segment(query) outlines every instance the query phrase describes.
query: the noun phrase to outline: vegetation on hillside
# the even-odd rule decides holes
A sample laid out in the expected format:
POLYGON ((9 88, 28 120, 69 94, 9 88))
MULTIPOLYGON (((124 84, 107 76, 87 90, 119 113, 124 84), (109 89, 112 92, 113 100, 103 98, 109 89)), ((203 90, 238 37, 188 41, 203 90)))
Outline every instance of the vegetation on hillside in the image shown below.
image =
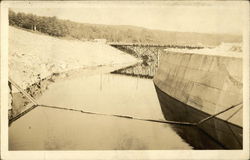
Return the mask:
POLYGON ((17 13, 9 9, 9 24, 13 26, 38 31, 52 36, 61 37, 69 37, 81 40, 105 39, 109 42, 116 42, 139 43, 144 43, 165 44, 188 45, 196 46, 197 45, 209 46, 218 45, 222 42, 242 42, 242 37, 238 35, 214 34, 195 33, 179 32, 173 32, 157 30, 152 30, 141 27, 130 26, 114 25, 105 25, 95 24, 79 23, 68 20, 62 20, 55 17, 48 17, 38 16, 33 14, 17 13))

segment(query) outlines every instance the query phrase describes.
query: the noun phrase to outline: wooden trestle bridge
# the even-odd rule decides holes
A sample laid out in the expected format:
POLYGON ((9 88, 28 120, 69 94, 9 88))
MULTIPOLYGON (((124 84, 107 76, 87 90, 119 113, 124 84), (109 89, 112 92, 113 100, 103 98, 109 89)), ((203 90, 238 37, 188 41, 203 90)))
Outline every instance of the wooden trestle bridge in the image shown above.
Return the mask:
POLYGON ((130 46, 145 47, 162 47, 167 48, 172 46, 174 45, 168 45, 154 44, 139 43, 129 43, 123 42, 125 43, 115 42, 107 42, 108 45, 115 46, 130 46))
POLYGON ((115 46, 130 46, 145 47, 158 47, 162 48, 160 47, 165 48, 181 48, 185 49, 183 48, 194 49, 200 49, 204 48, 204 46, 196 45, 185 45, 169 44, 162 44, 146 43, 135 43, 119 42, 107 42, 108 45, 115 46))
POLYGON ((160 55, 164 53, 164 49, 171 47, 170 45, 150 44, 130 43, 106 43, 113 47, 131 55, 141 60, 141 64, 140 64, 122 69, 119 70, 114 73, 127 74, 125 75, 139 76, 151 78, 153 77, 159 65, 160 55))

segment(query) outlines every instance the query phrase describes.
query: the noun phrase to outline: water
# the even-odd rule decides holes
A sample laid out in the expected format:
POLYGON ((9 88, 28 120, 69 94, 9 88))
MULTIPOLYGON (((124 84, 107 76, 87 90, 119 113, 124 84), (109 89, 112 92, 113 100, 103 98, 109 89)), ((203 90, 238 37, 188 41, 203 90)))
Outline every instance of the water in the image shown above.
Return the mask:
MULTIPOLYGON (((85 114, 78 112, 49 108, 38 107, 13 123, 9 129, 9 142, 10 150, 102 150, 147 150, 180 149, 192 149, 192 147, 181 139, 172 129, 170 125, 113 117, 85 114)), ((160 120, 164 120, 160 106, 152 80, 120 75, 106 74, 99 74, 99 75, 75 77, 68 80, 60 81, 49 86, 49 88, 38 100, 40 104, 53 105, 61 107, 72 108, 101 113, 127 115, 140 118, 147 118, 160 120)))

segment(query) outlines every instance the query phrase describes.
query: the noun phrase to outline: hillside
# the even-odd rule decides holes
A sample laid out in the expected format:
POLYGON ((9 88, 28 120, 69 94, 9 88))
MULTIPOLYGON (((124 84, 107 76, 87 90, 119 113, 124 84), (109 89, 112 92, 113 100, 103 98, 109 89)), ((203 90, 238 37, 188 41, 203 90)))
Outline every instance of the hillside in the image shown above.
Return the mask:
POLYGON ((16 13, 10 10, 9 13, 9 23, 10 25, 37 31, 53 36, 62 37, 68 37, 78 39, 83 41, 87 41, 97 39, 105 39, 109 42, 117 42, 140 43, 168 44, 183 45, 189 45, 216 46, 224 42, 228 43, 237 42, 241 42, 243 38, 239 35, 217 34, 196 33, 186 32, 174 32, 158 30, 153 30, 140 27, 124 25, 107 25, 95 24, 79 23, 68 20, 61 20, 55 17, 46 17, 38 16, 31 14, 20 13, 16 13))
POLYGON ((137 63, 138 61, 137 59, 110 46, 102 43, 87 42, 83 42, 78 40, 65 40, 46 35, 44 35, 33 33, 12 27, 9 27, 9 76, 19 85, 24 89, 28 86, 54 73, 64 72, 75 69, 84 68, 103 66, 124 67, 137 63))

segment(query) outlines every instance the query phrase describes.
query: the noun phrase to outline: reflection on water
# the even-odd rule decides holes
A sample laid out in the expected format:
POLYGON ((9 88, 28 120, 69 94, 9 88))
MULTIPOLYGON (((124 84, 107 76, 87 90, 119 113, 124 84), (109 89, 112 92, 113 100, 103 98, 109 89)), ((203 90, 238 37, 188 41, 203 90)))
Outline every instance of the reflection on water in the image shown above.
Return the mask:
MULTIPOLYGON (((189 145, 182 140, 172 129, 169 124, 161 124, 111 117, 91 115, 70 111, 38 107, 29 113, 13 123, 9 129, 9 144, 11 150, 65 150, 98 149, 102 150, 117 149, 139 150, 142 149, 193 149, 189 145)), ((38 99, 39 103, 83 110, 101 113, 127 115, 135 117, 157 119, 164 120, 152 80, 118 75, 106 74, 84 77, 82 76, 52 84, 46 92, 38 99)))
POLYGON ((111 73, 126 75, 131 76, 142 77, 152 79, 156 72, 157 65, 156 67, 155 63, 145 65, 144 63, 140 63, 142 64, 138 64, 124 68, 117 70, 111 73))
MULTIPOLYGON (((175 131, 187 142, 192 145, 196 149, 242 149, 242 134, 242 128, 229 124, 224 121, 217 118, 212 119, 208 120, 198 127, 192 127, 177 125, 172 126, 175 131)), ((156 86, 155 86, 159 99, 164 117, 168 120, 186 122, 198 122, 203 119, 208 117, 209 115, 205 113, 191 107, 173 98, 162 91, 156 86)))
POLYGON ((68 81, 64 81, 58 82, 50 86, 48 90, 38 101, 40 104, 53 105, 70 108, 79 109, 90 111, 112 114, 118 114, 144 117, 148 118, 165 120, 161 110, 160 105, 158 100, 152 80, 143 79, 137 78, 118 75, 108 74, 101 74, 97 75, 85 77, 77 77, 68 81))

